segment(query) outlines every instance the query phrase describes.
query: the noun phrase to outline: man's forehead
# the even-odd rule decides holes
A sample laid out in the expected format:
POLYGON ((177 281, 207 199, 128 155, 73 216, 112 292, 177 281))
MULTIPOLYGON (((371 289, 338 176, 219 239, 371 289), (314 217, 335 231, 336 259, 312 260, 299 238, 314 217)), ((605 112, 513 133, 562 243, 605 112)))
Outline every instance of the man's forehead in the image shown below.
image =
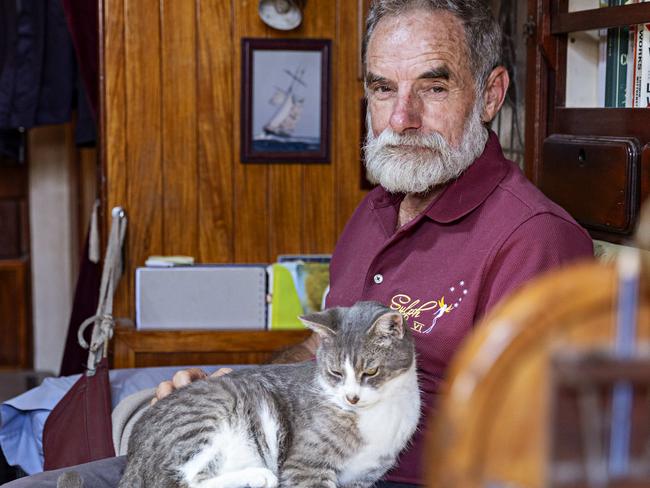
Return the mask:
POLYGON ((468 62, 465 50, 464 33, 461 22, 450 13, 442 11, 433 12, 421 11, 412 11, 398 16, 386 17, 378 23, 371 37, 366 54, 368 70, 375 73, 386 70, 398 70, 409 77, 417 78, 427 70, 444 67, 452 73, 468 62))

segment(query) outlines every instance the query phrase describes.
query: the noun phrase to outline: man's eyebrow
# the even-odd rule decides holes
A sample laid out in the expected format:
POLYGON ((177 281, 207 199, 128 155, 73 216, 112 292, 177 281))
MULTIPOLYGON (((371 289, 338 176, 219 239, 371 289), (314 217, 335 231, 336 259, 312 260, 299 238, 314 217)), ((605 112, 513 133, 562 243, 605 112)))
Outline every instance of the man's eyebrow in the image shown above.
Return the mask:
POLYGON ((391 81, 384 77, 375 74, 371 72, 368 72, 365 78, 365 84, 368 85, 375 83, 391 83, 389 82, 391 81))
POLYGON ((417 79, 442 79, 449 80, 451 76, 449 70, 445 65, 440 67, 432 68, 419 75, 417 79))

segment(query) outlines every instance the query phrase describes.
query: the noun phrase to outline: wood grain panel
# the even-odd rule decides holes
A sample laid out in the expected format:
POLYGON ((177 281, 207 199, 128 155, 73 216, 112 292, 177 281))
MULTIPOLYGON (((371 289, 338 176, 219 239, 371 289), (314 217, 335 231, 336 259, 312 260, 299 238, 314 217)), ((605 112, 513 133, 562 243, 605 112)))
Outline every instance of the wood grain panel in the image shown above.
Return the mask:
MULTIPOLYGON (((270 241, 269 245, 270 259, 275 260, 279 254, 298 253, 304 248, 304 231, 306 226, 304 209, 306 202, 305 197, 308 191, 304 184, 303 177, 309 165, 299 164, 280 164, 272 164, 269 168, 269 193, 270 241)), ((322 19, 327 13, 320 8, 332 3, 315 0, 308 3, 305 8, 302 23, 297 29, 280 34, 272 31, 271 37, 294 38, 310 38, 327 37, 330 33, 318 28, 322 19)), ((321 183, 326 184, 327 178, 321 183)))
POLYGON ((31 340, 31 326, 29 322, 30 296, 28 276, 29 270, 29 261, 25 258, 14 260, 0 260, 0 312, 0 338, 0 368, 30 368, 32 363, 31 340))
MULTIPOLYGON (((126 163, 128 170, 127 189, 129 224, 127 238, 131 271, 127 276, 130 282, 133 278, 132 270, 135 266, 142 265, 148 256, 164 253, 163 216, 164 201, 162 192, 161 135, 161 73, 160 58, 166 55, 161 51, 160 36, 160 5, 158 0, 126 0, 125 5, 126 119, 127 149, 126 163)), ((129 300, 134 301, 133 292, 129 300)))
MULTIPOLYGON (((303 170, 302 221, 302 247, 301 252, 314 253, 332 253, 335 242, 335 186, 334 177, 336 169, 341 163, 335 152, 331 150, 331 164, 317 164, 305 165, 303 170)), ((305 24, 310 36, 318 38, 336 38, 337 2, 324 0, 319 2, 308 3, 304 13, 305 24)), ((338 104, 334 94, 337 89, 337 79, 334 70, 337 60, 337 51, 334 47, 330 57, 330 90, 331 120, 336 122, 347 108, 338 104)), ((332 132, 330 126, 330 143, 333 149, 337 142, 337 134, 332 132)), ((331 126, 335 125, 332 121, 331 126)))
POLYGON ((336 183, 336 222, 335 233, 338 237, 352 213, 365 194, 360 188, 359 176, 360 100, 363 95, 362 82, 357 78, 359 71, 359 22, 358 2, 339 0, 338 5, 335 57, 337 61, 333 64, 334 76, 336 80, 334 96, 337 113, 332 130, 335 142, 334 153, 337 162, 334 179, 336 183))
MULTIPOLYGON (((110 208, 120 204, 131 214, 131 203, 127 198, 128 173, 127 169, 126 112, 125 19, 124 0, 103 0, 102 19, 100 25, 102 29, 100 54, 101 86, 100 90, 102 143, 100 153, 103 178, 100 188, 102 197, 103 221, 103 242, 105 242, 110 221, 110 208)), ((127 265, 127 269, 116 292, 114 311, 115 316, 132 316, 133 265, 131 261, 133 251, 128 240, 125 254, 127 265)))
POLYGON ((162 117, 163 227, 164 231, 163 252, 172 255, 195 255, 198 245, 197 145, 196 133, 197 127, 197 99, 196 78, 197 60, 196 41, 196 7, 194 1, 161 0, 161 43, 162 117))
POLYGON ((269 358, 272 352, 301 342, 311 334, 308 330, 283 331, 195 331, 191 330, 175 331, 137 331, 132 328, 116 328, 113 362, 114 368, 173 365, 228 364, 260 363, 269 358))
MULTIPOLYGON (((235 105, 232 122, 233 132, 232 146, 235 164, 234 174, 235 178, 233 200, 235 214, 234 229, 234 257, 236 262, 267 262, 271 261, 270 244, 270 205, 269 164, 240 164, 240 108, 241 87, 239 81, 234 84, 234 94, 233 101, 235 105)), ((234 18, 234 26, 233 37, 235 45, 235 81, 241 79, 241 47, 240 38, 245 37, 268 37, 269 30, 258 17, 256 1, 235 1, 233 2, 234 18)))
POLYGON ((650 126, 650 111, 644 108, 637 108, 631 109, 627 108, 569 108, 557 107, 553 130, 555 133, 585 135, 621 136, 636 137, 643 144, 649 141, 648 128, 650 126))
POLYGON ((556 34, 612 27, 626 26, 650 22, 650 5, 645 5, 640 3, 621 6, 600 8, 569 13, 559 13, 553 20, 551 30, 551 34, 556 34))
POLYGON ((77 210, 78 218, 78 249, 83 249, 94 203, 98 196, 98 156, 96 148, 79 148, 77 152, 78 176, 78 206, 77 210))
POLYGON ((231 2, 216 2, 209 0, 197 0, 197 18, 198 54, 197 79, 198 153, 199 232, 198 258, 202 262, 230 262, 234 260, 233 225, 234 206, 233 201, 233 126, 234 114, 233 79, 239 79, 235 74, 237 63, 234 56, 234 49, 231 2))
POLYGON ((12 258, 19 257, 23 245, 21 241, 24 216, 21 213, 21 206, 19 201, 0 199, 0 258, 12 258))
POLYGON ((363 85, 358 78, 359 28, 359 1, 313 0, 307 3, 302 27, 289 33, 270 29, 258 17, 256 0, 174 2, 170 0, 103 0, 102 43, 102 141, 104 237, 110 220, 110 207, 123 204, 130 216, 126 255, 127 267, 116 303, 116 316, 133 317, 133 271, 150 254, 188 253, 197 257, 199 262, 270 262, 280 253, 331 252, 339 232, 364 194, 359 187, 359 103, 363 85), (241 37, 320 38, 332 39, 332 164, 240 164, 241 37))
POLYGON ((0 171, 0 195, 4 198, 22 198, 27 192, 27 172, 25 166, 3 166, 0 171))

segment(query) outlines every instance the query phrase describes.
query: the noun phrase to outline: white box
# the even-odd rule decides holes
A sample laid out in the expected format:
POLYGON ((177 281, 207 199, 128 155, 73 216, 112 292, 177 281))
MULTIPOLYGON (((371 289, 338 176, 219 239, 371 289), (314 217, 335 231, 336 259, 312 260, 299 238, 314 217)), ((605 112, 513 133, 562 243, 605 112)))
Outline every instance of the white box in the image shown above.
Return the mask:
POLYGON ((136 328, 141 329, 173 329, 264 330, 266 325, 266 285, 267 279, 265 266, 247 265, 221 265, 216 266, 197 266, 162 268, 136 268, 136 328))

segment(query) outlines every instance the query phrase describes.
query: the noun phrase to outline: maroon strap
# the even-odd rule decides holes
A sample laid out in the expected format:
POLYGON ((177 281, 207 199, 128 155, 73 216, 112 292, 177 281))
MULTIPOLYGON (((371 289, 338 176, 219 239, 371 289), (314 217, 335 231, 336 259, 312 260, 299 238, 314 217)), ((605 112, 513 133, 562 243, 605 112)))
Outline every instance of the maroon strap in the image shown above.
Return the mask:
POLYGON ((110 388, 107 359, 104 357, 93 376, 82 375, 51 412, 45 424, 43 434, 44 470, 51 470, 115 456, 112 439, 111 408, 110 388))

